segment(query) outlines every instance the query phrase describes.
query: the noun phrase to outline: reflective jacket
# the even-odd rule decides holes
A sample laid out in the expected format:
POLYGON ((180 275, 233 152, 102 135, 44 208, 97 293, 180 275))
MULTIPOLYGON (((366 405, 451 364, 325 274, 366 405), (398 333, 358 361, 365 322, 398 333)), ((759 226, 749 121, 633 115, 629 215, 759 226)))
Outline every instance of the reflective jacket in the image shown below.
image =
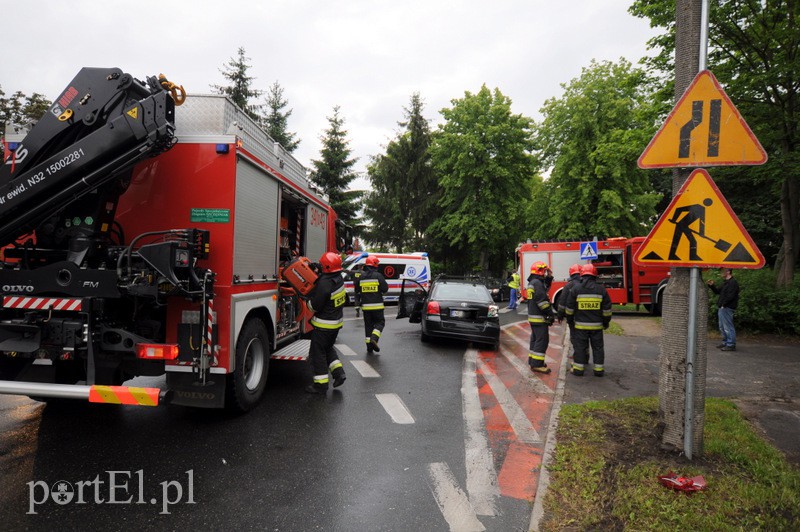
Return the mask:
POLYGON ((374 267, 370 266, 366 266, 361 274, 354 282, 354 287, 357 300, 360 300, 361 308, 365 311, 384 309, 383 294, 388 291, 388 285, 383 275, 374 267))
POLYGON ((519 289, 520 287, 520 275, 515 272, 511 274, 511 279, 508 283, 509 288, 514 289, 519 289))
POLYGON ((568 295, 565 307, 565 313, 568 318, 574 319, 575 329, 586 330, 601 330, 609 325, 612 314, 612 302, 605 287, 597 282, 593 276, 584 276, 574 287, 568 295))
POLYGON ((526 296, 528 307, 528 322, 535 325, 549 325, 553 323, 555 317, 553 311, 545 285, 542 277, 537 275, 533 275, 529 277, 529 283, 526 289, 526 296))
POLYGON ((310 322, 315 327, 326 329, 340 329, 343 324, 343 311, 346 300, 346 292, 344 286, 344 279, 340 271, 331 273, 323 273, 318 279, 308 304, 311 309, 315 313, 310 322))

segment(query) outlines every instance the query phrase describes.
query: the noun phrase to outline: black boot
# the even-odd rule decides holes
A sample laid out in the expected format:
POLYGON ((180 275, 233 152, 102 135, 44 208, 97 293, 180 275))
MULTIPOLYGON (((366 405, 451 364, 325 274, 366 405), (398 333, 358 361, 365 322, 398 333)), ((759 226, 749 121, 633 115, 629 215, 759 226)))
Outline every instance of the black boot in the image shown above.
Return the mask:
POLYGON ((345 382, 346 378, 345 372, 342 368, 338 368, 332 372, 333 380, 333 387, 335 388, 341 386, 345 382))
POLYGON ((380 351, 380 348, 379 348, 377 339, 374 337, 372 337, 369 344, 371 347, 376 353, 380 351))
POLYGON ((326 394, 328 389, 327 384, 323 384, 313 383, 306 386, 304 390, 306 393, 324 395, 326 394))

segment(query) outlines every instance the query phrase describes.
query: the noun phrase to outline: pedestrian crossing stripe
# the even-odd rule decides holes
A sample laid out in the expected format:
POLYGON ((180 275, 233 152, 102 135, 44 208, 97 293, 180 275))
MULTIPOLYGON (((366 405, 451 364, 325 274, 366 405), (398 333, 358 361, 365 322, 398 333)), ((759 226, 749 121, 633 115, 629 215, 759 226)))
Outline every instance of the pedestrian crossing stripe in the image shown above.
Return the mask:
POLYGON ((586 242, 581 245, 581 252, 580 259, 584 260, 598 259, 597 242, 586 242))
POLYGON ((759 269, 765 265, 765 259, 706 170, 696 168, 685 182, 634 256, 634 262, 643 266, 654 264, 677 267, 718 267, 759 269))

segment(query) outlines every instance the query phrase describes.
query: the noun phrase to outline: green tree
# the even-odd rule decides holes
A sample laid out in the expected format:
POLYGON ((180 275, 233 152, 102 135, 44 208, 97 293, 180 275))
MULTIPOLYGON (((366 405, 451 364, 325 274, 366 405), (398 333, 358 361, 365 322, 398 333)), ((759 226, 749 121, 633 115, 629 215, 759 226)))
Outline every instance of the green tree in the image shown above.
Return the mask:
POLYGON ((358 175, 352 170, 358 158, 351 158, 351 151, 347 137, 347 131, 343 128, 344 120, 340 115, 340 108, 337 104, 333 110, 333 115, 328 117, 329 126, 324 135, 320 139, 323 144, 319 160, 312 160, 314 170, 310 179, 327 194, 331 205, 341 220, 351 226, 356 226, 359 221, 358 217, 359 201, 363 193, 359 191, 348 190, 349 185, 358 175))
POLYGON ((251 59, 247 57, 244 47, 239 47, 236 58, 230 58, 229 60, 220 71, 225 79, 229 80, 229 85, 211 85, 212 89, 218 94, 222 94, 227 96, 238 106, 254 120, 259 121, 259 117, 260 105, 251 105, 250 100, 261 96, 264 92, 251 88, 255 78, 246 74, 252 66, 247 62, 251 59))
MULTIPOLYGON (((769 161, 758 171, 749 171, 745 174, 740 168, 715 171, 715 180, 746 228, 758 227, 766 223, 760 218, 750 219, 747 212, 754 194, 742 198, 743 203, 732 201, 728 194, 736 195, 741 190, 758 191, 759 197, 779 190, 777 196, 770 196, 766 204, 780 204, 780 224, 774 228, 780 232, 781 250, 776 259, 777 282, 781 287, 789 284, 800 260, 800 128, 798 122, 800 118, 800 24, 798 20, 800 6, 796 0, 720 0, 710 3, 708 64, 769 155, 769 161)), ((665 32, 648 44, 659 53, 648 63, 653 70, 669 76, 675 49, 674 29, 675 7, 673 0, 635 0, 629 11, 636 16, 649 19, 652 27, 663 28, 665 32)), ((775 237, 761 235, 767 242, 756 240, 757 244, 768 248, 775 237)))
POLYGON ((430 228, 431 236, 444 242, 441 247, 450 246, 460 251, 460 257, 470 257, 469 262, 475 261, 479 270, 486 273, 493 264, 503 264, 520 239, 520 225, 522 214, 518 207, 521 194, 527 194, 534 174, 533 160, 531 156, 531 119, 511 112, 511 101, 496 88, 491 92, 485 85, 475 94, 466 91, 464 98, 451 100, 452 107, 440 110, 445 122, 434 137, 431 147, 432 164, 439 176, 439 183, 442 195, 438 202, 441 212, 430 228))
POLYGON ((291 109, 284 111, 288 104, 288 101, 284 99, 283 94, 284 90, 277 80, 269 88, 265 101, 266 114, 262 120, 262 126, 273 139, 281 144, 286 151, 293 153, 298 147, 300 140, 295 140, 296 134, 288 131, 288 119, 291 115, 293 110, 291 109))
POLYGON ((653 191, 647 172, 637 169, 636 160, 656 130, 654 124, 658 107, 649 103, 648 80, 643 70, 635 68, 622 58, 618 63, 592 61, 589 67, 583 68, 581 76, 562 86, 565 93, 559 98, 548 99, 541 111, 545 119, 535 127, 535 139, 540 165, 551 170, 548 182, 549 212, 541 212, 536 216, 548 237, 581 239, 592 236, 639 236, 647 233, 656 219, 655 207, 661 196, 653 191))
POLYGON ((4 124, 9 123, 26 126, 37 122, 45 113, 52 103, 39 93, 33 93, 30 97, 19 91, 15 92, 10 98, 6 98, 4 92, 0 86, 0 128, 4 129, 4 124))
POLYGON ((431 129, 422 113, 424 105, 419 93, 411 95, 410 107, 404 109, 404 120, 397 123, 403 130, 387 145, 386 153, 375 157, 368 167, 368 175, 372 184, 372 192, 366 196, 364 213, 371 221, 371 227, 366 236, 372 242, 390 245, 400 253, 409 248, 423 249, 426 229, 437 216, 436 205, 438 186, 430 161, 431 129))

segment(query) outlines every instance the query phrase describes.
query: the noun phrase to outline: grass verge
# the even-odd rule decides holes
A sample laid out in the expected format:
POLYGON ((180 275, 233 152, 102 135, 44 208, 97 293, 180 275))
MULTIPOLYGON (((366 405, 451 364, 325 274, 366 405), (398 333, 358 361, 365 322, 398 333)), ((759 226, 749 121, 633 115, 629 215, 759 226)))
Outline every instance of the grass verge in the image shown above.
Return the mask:
POLYGON ((544 502, 545 513, 540 530, 688 530, 697 531, 756 530, 771 531, 796 530, 800 521, 800 469, 789 464, 781 453, 757 435, 732 402, 719 399, 707 399, 703 454, 691 461, 672 452, 662 450, 657 398, 635 398, 604 402, 591 402, 578 405, 565 405, 560 412, 554 459, 550 466, 550 484, 544 502), (657 477, 670 471, 686 476, 704 475, 708 488, 690 495, 661 486, 657 477))

